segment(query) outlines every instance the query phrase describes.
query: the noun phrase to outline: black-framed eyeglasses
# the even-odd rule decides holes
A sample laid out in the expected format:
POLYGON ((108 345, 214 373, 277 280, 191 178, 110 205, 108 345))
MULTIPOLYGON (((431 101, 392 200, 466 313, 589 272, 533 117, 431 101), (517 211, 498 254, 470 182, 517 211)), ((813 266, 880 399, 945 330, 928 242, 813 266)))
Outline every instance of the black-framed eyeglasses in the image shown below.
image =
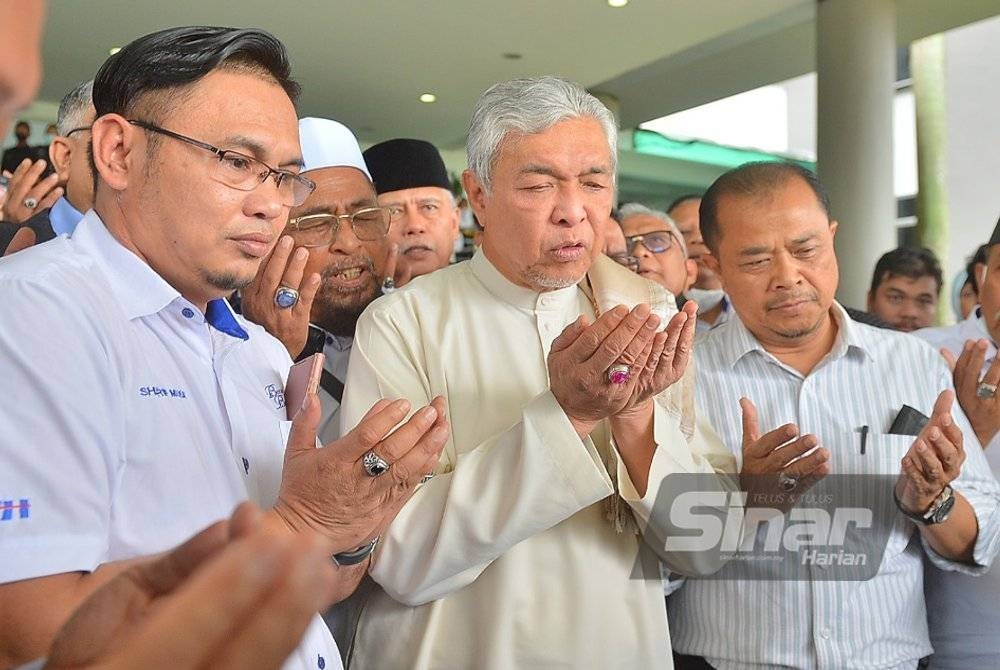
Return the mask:
POLYGON ((679 243, 674 233, 669 230, 663 230, 661 231, 654 231, 638 235, 626 236, 627 250, 629 255, 633 255, 637 245, 641 243, 647 250, 654 254, 662 253, 668 250, 675 244, 679 243))
POLYGON ((63 136, 65 137, 69 137, 77 132, 86 131, 90 131, 92 126, 82 126, 80 127, 76 127, 70 130, 63 136))
POLYGON ((637 273, 640 265, 639 259, 626 253, 622 254, 607 254, 611 259, 627 268, 633 272, 637 273))
POLYGON ((393 215, 389 207, 367 207, 348 214, 338 215, 327 213, 311 214, 290 219, 287 229, 295 238, 297 245, 312 248, 329 246, 336 239, 342 220, 347 220, 356 237, 363 241, 372 241, 385 237, 389 229, 393 215))
POLYGON ((226 150, 166 129, 145 121, 130 119, 129 123, 145 130, 173 138, 215 154, 218 160, 213 167, 212 178, 222 184, 241 191, 252 191, 266 181, 269 177, 273 177, 283 204, 288 207, 301 205, 316 187, 315 183, 303 176, 289 171, 276 169, 254 158, 233 150, 226 150))

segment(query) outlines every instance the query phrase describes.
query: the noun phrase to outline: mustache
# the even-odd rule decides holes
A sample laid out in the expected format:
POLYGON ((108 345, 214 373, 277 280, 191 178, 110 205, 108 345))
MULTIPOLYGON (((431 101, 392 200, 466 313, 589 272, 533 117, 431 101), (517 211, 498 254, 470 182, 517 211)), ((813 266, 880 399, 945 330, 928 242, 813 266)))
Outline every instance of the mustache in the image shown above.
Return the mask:
POLYGON ((425 242, 421 241, 411 244, 402 246, 400 253, 404 254, 413 249, 426 249, 430 251, 437 251, 436 245, 431 242, 425 242))
POLYGON ((333 262, 325 267, 321 273, 321 279, 325 280, 345 270, 360 267, 367 270, 374 275, 375 272, 374 263, 371 257, 365 256, 358 256, 348 258, 337 262, 333 262))
POLYGON ((767 302, 764 306, 768 309, 778 308, 786 305, 799 302, 818 301, 818 294, 814 290, 790 295, 786 295, 776 299, 767 302))

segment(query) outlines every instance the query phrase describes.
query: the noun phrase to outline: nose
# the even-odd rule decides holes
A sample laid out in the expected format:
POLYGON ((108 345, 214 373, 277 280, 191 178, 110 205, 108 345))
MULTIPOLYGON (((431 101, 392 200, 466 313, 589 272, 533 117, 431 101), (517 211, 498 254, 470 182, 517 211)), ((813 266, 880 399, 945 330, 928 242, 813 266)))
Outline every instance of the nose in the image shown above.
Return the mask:
POLYGON ((243 203, 243 211, 246 216, 257 218, 269 221, 273 221, 281 217, 282 227, 287 221, 287 217, 290 207, 284 204, 282 195, 279 191, 279 188, 273 179, 268 179, 246 194, 243 203))
POLYGON ((361 247, 361 243, 354 232, 348 219, 340 219, 337 231, 329 247, 330 252, 335 254, 354 255, 361 247))
POLYGON ((567 186, 559 189, 556 202, 553 208, 551 220, 557 225, 572 226, 587 222, 587 213, 584 200, 578 190, 572 186, 567 186))
POLYGON ((631 252, 631 255, 641 260, 642 259, 650 257, 653 255, 648 249, 642 241, 638 241, 635 245, 631 252))
POLYGON ((774 257, 772 261, 772 287, 777 290, 788 289, 795 288, 802 281, 797 262, 787 253, 778 252, 774 257))
POLYGON ((407 203, 399 215, 399 225, 404 235, 418 235, 426 232, 427 227, 427 223, 424 216, 411 203, 407 203))

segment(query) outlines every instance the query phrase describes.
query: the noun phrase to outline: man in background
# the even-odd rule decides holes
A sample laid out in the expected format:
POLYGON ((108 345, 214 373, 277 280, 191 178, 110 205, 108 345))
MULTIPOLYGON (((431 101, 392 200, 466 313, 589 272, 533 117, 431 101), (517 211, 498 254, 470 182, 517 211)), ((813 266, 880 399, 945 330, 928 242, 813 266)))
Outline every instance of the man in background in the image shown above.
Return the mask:
POLYGON ((877 261, 867 299, 868 311, 898 330, 904 332, 909 332, 934 325, 938 303, 943 282, 940 264, 933 252, 925 248, 900 247, 885 254, 877 261))
POLYGON ((699 223, 700 219, 699 208, 702 200, 700 195, 688 194, 677 198, 667 207, 667 213, 675 222, 685 242, 688 258, 694 261, 697 267, 697 276, 685 295, 698 303, 698 332, 704 332, 728 320, 732 313, 731 305, 722 288, 721 283, 715 274, 705 262, 705 257, 710 253, 704 243, 699 223))
POLYGON ((686 244, 677 226, 670 216, 637 203, 630 203, 621 207, 619 215, 629 254, 638 260, 638 274, 663 286, 679 301, 679 306, 683 304, 682 298, 695 279, 698 270, 695 261, 688 258, 686 244))

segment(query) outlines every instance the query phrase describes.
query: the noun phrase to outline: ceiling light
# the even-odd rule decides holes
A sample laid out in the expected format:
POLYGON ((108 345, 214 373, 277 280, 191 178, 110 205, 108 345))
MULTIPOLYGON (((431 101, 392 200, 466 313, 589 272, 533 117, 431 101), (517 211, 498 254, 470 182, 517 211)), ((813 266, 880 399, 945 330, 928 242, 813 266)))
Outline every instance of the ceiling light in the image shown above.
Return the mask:
POLYGON ((122 47, 112 47, 109 51, 109 55, 114 55, 120 51, 122 47))
POLYGON ((627 5, 629 0, 607 0, 608 5, 613 8, 619 8, 623 7, 627 5))
POLYGON ((419 100, 424 103, 434 103, 436 100, 436 95, 429 93, 425 93, 420 95, 419 100))

